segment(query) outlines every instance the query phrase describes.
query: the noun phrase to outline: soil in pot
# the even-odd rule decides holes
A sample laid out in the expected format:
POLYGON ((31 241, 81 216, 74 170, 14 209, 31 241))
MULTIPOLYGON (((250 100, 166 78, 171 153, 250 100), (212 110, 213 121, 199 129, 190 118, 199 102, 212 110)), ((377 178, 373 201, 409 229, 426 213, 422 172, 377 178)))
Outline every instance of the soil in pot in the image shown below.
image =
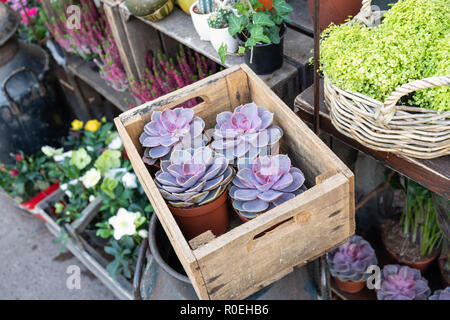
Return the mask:
MULTIPOLYGON (((276 44, 267 44, 263 43, 255 45, 252 50, 246 48, 245 62, 255 73, 259 75, 263 75, 270 74, 277 70, 281 68, 283 64, 283 48, 284 38, 286 34, 287 29, 285 25, 283 24, 280 30, 280 43, 276 44)), ((238 34, 237 38, 240 46, 243 46, 247 39, 246 34, 238 34)))
POLYGON ((227 204, 228 192, 226 189, 219 197, 210 203, 202 206, 190 208, 176 208, 169 206, 169 208, 174 216, 175 219, 187 240, 189 240, 209 230, 217 237, 224 233, 227 229, 229 224, 228 208, 227 204))
POLYGON ((440 251, 440 247, 430 254, 422 256, 420 254, 420 248, 418 244, 412 243, 408 237, 404 233, 399 221, 391 220, 382 225, 382 241, 385 248, 389 255, 397 262, 417 269, 424 273, 432 262, 436 259, 440 251))
MULTIPOLYGON (((326 29, 332 22, 338 25, 344 23, 346 19, 350 16, 354 16, 359 13, 362 4, 362 0, 342 0, 338 1, 334 0, 320 0, 320 32, 326 29)), ((314 0, 308 0, 308 5, 311 17, 314 22, 314 0)))
POLYGON ((333 277, 335 282, 336 282, 337 287, 342 291, 353 294, 356 293, 360 292, 364 287, 366 282, 364 281, 355 282, 353 281, 342 281, 338 278, 337 277, 333 277))

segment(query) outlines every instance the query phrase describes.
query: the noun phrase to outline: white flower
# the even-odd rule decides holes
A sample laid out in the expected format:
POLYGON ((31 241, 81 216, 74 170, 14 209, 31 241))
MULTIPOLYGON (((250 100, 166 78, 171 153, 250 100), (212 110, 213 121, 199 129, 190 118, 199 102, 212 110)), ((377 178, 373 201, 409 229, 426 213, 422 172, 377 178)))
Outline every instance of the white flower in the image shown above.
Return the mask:
POLYGON ((71 158, 72 156, 72 151, 68 151, 64 153, 59 155, 54 155, 53 159, 57 162, 61 162, 64 161, 65 158, 71 158))
POLYGON ((138 233, 138 235, 142 238, 147 238, 148 236, 148 231, 146 230, 140 230, 138 233))
POLYGON ((127 173, 123 175, 121 180, 123 185, 127 188, 131 188, 132 189, 137 188, 136 174, 132 173, 127 172, 127 173))
POLYGON ((60 155, 63 153, 63 148, 56 149, 52 147, 48 146, 43 146, 42 148, 41 146, 41 150, 47 157, 51 157, 55 156, 60 155))
POLYGON ((122 142, 120 136, 116 136, 108 145, 107 148, 113 150, 117 150, 121 148, 122 144, 122 142))
POLYGON ((101 178, 100 170, 99 172, 96 168, 92 168, 88 171, 87 171, 85 175, 81 178, 83 183, 86 188, 90 188, 95 186, 99 181, 101 178))
POLYGON ((115 216, 111 217, 108 221, 110 225, 114 228, 114 233, 113 235, 116 240, 120 240, 124 235, 128 235, 133 236, 136 232, 135 221, 139 215, 136 213, 130 212, 123 208, 120 208, 115 216))
POLYGON ((92 152, 95 150, 92 146, 87 146, 86 149, 87 151, 92 152))
POLYGON ((60 185, 60 189, 64 191, 66 195, 70 198, 72 197, 72 192, 68 190, 68 186, 71 185, 77 184, 79 182, 79 178, 71 180, 67 183, 62 184, 60 185))
POLYGON ((116 179, 116 174, 120 173, 124 173, 128 171, 127 170, 126 168, 113 168, 115 169, 111 169, 105 174, 105 178, 106 177, 110 179, 116 179))
POLYGON ((89 198, 89 202, 93 202, 96 198, 94 195, 90 195, 89 198))

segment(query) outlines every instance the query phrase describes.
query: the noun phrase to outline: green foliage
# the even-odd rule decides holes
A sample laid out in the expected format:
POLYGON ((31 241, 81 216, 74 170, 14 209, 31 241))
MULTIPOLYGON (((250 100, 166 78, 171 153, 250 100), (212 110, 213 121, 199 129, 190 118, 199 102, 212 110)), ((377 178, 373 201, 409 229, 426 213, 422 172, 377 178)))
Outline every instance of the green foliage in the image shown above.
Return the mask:
MULTIPOLYGON (((347 25, 331 26, 323 32, 321 43, 321 70, 333 83, 342 89, 361 93, 378 100, 384 101, 396 87, 420 79, 441 75, 450 75, 450 69, 450 6, 448 0, 400 0, 386 13, 383 22, 379 27, 370 29, 355 23, 347 25)), ((401 100, 401 103, 444 111, 450 110, 450 87, 446 86, 418 91, 401 100)))
POLYGON ((74 165, 76 167, 80 170, 82 170, 90 163, 92 159, 84 148, 79 148, 81 149, 75 150, 72 153, 72 157, 70 163, 70 165, 74 165))
POLYGON ((137 259, 139 248, 131 237, 126 236, 118 241, 113 238, 110 242, 110 246, 105 247, 105 252, 113 256, 114 260, 107 265, 107 271, 111 276, 116 277, 120 274, 123 274, 126 278, 130 279, 132 277, 131 270, 131 265, 135 265, 137 259))
POLYGON ((111 198, 114 198, 115 196, 114 191, 118 184, 118 181, 115 179, 111 179, 107 177, 105 177, 101 185, 101 190, 107 195, 111 198))
POLYGON ((208 23, 209 27, 216 29, 220 29, 228 27, 228 18, 232 13, 233 12, 229 9, 223 8, 219 8, 211 14, 208 18, 208 23))
POLYGON ((432 192, 416 183, 408 179, 406 195, 406 203, 402 217, 403 231, 413 243, 417 243, 420 247, 420 255, 426 255, 430 254, 441 244, 442 233, 438 226, 436 214, 432 198, 432 192))
POLYGON ((280 41, 280 31, 282 23, 291 21, 289 15, 293 9, 285 0, 273 0, 273 10, 266 10, 258 0, 239 1, 233 6, 238 10, 238 15, 229 15, 229 31, 230 35, 234 36, 241 33, 246 39, 245 46, 251 48, 259 43, 271 43, 278 44, 280 41))
POLYGON ((221 63, 224 64, 226 60, 226 56, 228 51, 228 46, 224 43, 223 42, 219 48, 218 53, 221 60, 221 63))
POLYGON ((94 166, 101 171, 102 175, 103 175, 111 169, 115 168, 119 168, 121 164, 120 160, 121 156, 121 152, 116 150, 112 150, 108 149, 109 150, 106 150, 99 156, 95 162, 94 166))

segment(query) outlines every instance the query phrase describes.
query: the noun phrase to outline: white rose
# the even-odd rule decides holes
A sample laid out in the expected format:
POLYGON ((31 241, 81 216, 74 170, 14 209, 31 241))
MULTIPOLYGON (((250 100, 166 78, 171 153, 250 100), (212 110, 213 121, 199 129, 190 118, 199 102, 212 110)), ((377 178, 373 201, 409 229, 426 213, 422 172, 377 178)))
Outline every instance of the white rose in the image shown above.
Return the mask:
POLYGON ((128 235, 133 236, 136 232, 135 221, 138 216, 136 213, 130 212, 123 208, 120 208, 115 216, 111 217, 108 221, 110 225, 114 228, 114 233, 113 235, 116 240, 120 240, 124 235, 128 235))
POLYGON ((130 173, 128 172, 122 176, 122 183, 126 188, 130 188, 132 189, 137 188, 137 185, 136 176, 134 173, 130 173))
POLYGON ((72 156, 72 151, 68 151, 64 153, 59 155, 55 155, 53 158, 56 162, 60 162, 64 161, 65 158, 71 158, 72 156))
POLYGON ((107 147, 107 148, 112 150, 116 150, 120 149, 122 145, 122 140, 121 142, 120 136, 117 136, 111 141, 107 147))
POLYGON ((41 151, 48 157, 53 157, 59 155, 61 155, 63 152, 63 148, 56 149, 52 147, 48 146, 43 146, 42 148, 41 146, 41 151))
POLYGON ((147 238, 148 236, 148 231, 146 230, 140 230, 138 233, 138 235, 142 238, 147 238))
POLYGON ((100 171, 94 168, 93 168, 88 171, 87 171, 85 175, 81 178, 83 183, 86 188, 90 188, 93 187, 100 181, 101 177, 100 171))

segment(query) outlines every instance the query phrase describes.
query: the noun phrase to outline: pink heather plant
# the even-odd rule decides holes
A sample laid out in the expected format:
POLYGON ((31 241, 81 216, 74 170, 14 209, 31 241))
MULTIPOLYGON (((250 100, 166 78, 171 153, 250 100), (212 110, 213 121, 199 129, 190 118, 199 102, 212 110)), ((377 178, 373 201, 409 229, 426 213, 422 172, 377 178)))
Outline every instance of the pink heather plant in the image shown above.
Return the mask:
MULTIPOLYGON (((217 64, 211 60, 206 58, 191 50, 187 49, 180 45, 180 51, 176 56, 176 64, 172 58, 168 58, 160 52, 154 57, 150 52, 146 57, 148 69, 145 72, 144 79, 140 82, 133 80, 130 81, 130 91, 139 104, 149 101, 183 87, 217 72, 217 64)), ((192 99, 180 106, 191 108, 198 103, 196 99, 192 99)))

